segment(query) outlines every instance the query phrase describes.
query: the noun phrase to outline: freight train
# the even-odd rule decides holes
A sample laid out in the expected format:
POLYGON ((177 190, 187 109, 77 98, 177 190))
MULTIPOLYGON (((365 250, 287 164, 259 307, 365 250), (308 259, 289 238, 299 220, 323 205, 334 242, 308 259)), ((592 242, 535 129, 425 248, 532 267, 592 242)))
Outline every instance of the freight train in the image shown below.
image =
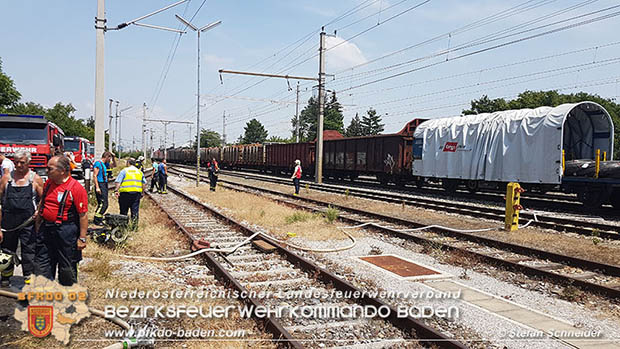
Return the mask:
MULTIPOLYGON (((375 176, 381 184, 395 183, 398 187, 410 182, 420 187, 432 183, 441 184, 446 191, 452 192, 462 185, 472 192, 485 188, 503 189, 508 182, 515 181, 530 189, 542 192, 556 190, 576 194, 586 207, 596 207, 610 202, 616 209, 620 209, 620 161, 606 161, 613 158, 614 140, 614 125, 608 112, 601 106, 591 101, 557 106, 505 111, 449 118, 411 120, 399 133, 370 136, 345 138, 335 131, 326 131, 324 138, 323 169, 325 177, 354 180, 360 176, 375 176)), ((214 158, 224 169, 253 169, 273 173, 291 173, 296 159, 301 160, 305 176, 313 176, 315 161, 315 142, 286 144, 277 143, 238 145, 201 149, 201 165, 214 158)), ((196 164, 196 149, 176 148, 155 151, 155 158, 163 159, 165 152, 170 163, 196 164)))

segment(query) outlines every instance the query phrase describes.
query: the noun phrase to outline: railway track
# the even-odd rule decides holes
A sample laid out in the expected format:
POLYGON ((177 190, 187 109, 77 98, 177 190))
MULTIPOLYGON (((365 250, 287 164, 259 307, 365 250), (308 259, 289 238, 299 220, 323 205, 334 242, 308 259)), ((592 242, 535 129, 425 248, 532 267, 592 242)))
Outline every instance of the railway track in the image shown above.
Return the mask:
MULTIPOLYGON (((414 184, 395 185, 389 184, 382 184, 373 179, 359 178, 354 181, 340 179, 324 178, 324 183, 339 186, 346 186, 350 188, 388 191, 399 194, 412 195, 430 195, 449 199, 454 198, 494 203, 503 203, 505 192, 491 189, 480 189, 474 193, 460 187, 450 194, 439 184, 431 183, 426 183, 423 187, 419 187, 414 184)), ((522 198, 522 202, 528 207, 534 209, 552 209, 579 214, 586 212, 603 217, 606 219, 618 219, 620 212, 610 205, 605 205, 599 208, 595 209, 585 207, 578 199, 577 194, 568 194, 559 192, 547 193, 543 193, 532 191, 528 191, 526 196, 522 198)), ((265 175, 255 170, 245 169, 242 175, 247 175, 268 176, 278 178, 288 178, 288 176, 283 176, 275 174, 265 175)), ((231 170, 226 170, 221 173, 232 175, 238 174, 238 172, 231 170)), ((177 166, 186 166, 184 165, 174 164, 177 166)))
MULTIPOLYGON (((395 203, 447 212, 478 218, 483 218, 503 222, 505 218, 505 210, 501 208, 480 206, 455 202, 447 202, 430 198, 423 198, 406 194, 358 188, 345 186, 304 182, 303 185, 307 185, 311 189, 331 193, 343 194, 346 190, 349 196, 395 203)), ((569 232, 587 236, 593 236, 613 240, 620 240, 620 226, 611 224, 585 221, 581 219, 551 216, 543 214, 535 214, 521 211, 519 216, 525 220, 531 220, 532 226, 564 232, 569 232)), ((233 177, 253 179, 276 184, 290 184, 290 180, 276 177, 253 174, 243 174, 229 171, 222 173, 233 177)), ((180 171, 185 175, 196 175, 186 171, 180 171)))
MULTIPOLYGON (((322 212, 330 206, 338 209, 341 213, 339 217, 342 221, 355 225, 373 223, 371 228, 391 236, 395 236, 421 244, 434 246, 441 249, 458 253, 466 257, 534 277, 542 278, 563 286, 570 285, 586 291, 599 294, 613 300, 620 298, 620 267, 542 250, 509 243, 469 233, 434 227, 430 229, 418 230, 424 226, 414 221, 398 218, 338 205, 318 200, 294 196, 265 188, 219 179, 228 187, 235 190, 264 194, 273 200, 299 209, 322 212)), ((183 176, 196 176, 184 171, 183 176)))
MULTIPOLYGON (((192 243, 202 239, 210 242, 212 247, 228 248, 239 245, 251 236, 253 242, 260 239, 274 249, 273 253, 257 246, 263 243, 245 244, 229 255, 218 254, 209 252, 201 254, 208 266, 219 280, 241 293, 251 291, 272 293, 298 291, 313 291, 322 294, 330 294, 332 289, 344 292, 363 292, 346 281, 319 267, 312 262, 280 246, 276 242, 186 195, 173 187, 169 187, 169 195, 149 194, 192 243)), ((448 338, 440 332, 411 317, 398 317, 395 308, 378 299, 367 296, 356 298, 328 299, 318 303, 316 299, 301 298, 287 299, 289 306, 315 311, 320 308, 340 309, 344 307, 360 306, 385 307, 390 310, 386 318, 372 318, 336 319, 285 317, 257 317, 263 322, 265 329, 273 334, 274 340, 293 348, 314 347, 357 348, 413 348, 430 346, 444 348, 466 348, 463 344, 448 338)), ((242 297, 241 301, 252 307, 262 306, 273 307, 281 306, 283 300, 277 297, 268 298, 242 297)))

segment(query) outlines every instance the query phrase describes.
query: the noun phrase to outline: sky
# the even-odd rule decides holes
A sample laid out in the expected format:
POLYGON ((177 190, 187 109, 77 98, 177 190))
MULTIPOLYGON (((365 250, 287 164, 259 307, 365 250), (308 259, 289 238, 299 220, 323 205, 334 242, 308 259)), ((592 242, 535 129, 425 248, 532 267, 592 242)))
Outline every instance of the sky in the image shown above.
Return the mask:
MULTIPOLYGON (((223 115, 226 119, 226 138, 229 143, 237 139, 250 119, 257 118, 272 135, 288 138, 291 134, 291 118, 295 116, 296 80, 254 77, 217 73, 221 69, 318 78, 318 52, 321 27, 326 31, 326 89, 335 92, 343 107, 345 127, 356 114, 363 116, 370 107, 382 115, 386 133, 397 132, 411 119, 453 116, 468 108, 470 100, 482 97, 514 99, 523 90, 558 90, 562 93, 587 92, 606 98, 618 98, 620 82, 620 39, 615 35, 620 21, 620 4, 611 0, 295 0, 191 0, 146 19, 142 23, 188 30, 182 34, 131 25, 105 34, 105 113, 108 126, 108 99, 118 100, 120 109, 132 107, 121 116, 122 145, 139 147, 144 102, 147 106, 146 118, 196 122, 197 35, 179 22, 174 14, 190 19, 197 28, 221 19, 223 23, 200 36, 201 127, 223 133, 223 115)), ((0 55, 3 71, 12 78, 24 101, 32 101, 50 107, 59 102, 72 104, 76 109, 75 116, 85 119, 94 114, 96 0, 51 1, 33 0, 10 1, 2 0, 0 4, 0 55)), ((176 2, 171 0, 109 0, 105 2, 108 28, 131 20, 176 2)), ((187 143, 190 138, 190 125, 170 124, 165 135, 162 124, 150 123, 146 127, 153 130, 154 146, 187 143)), ((300 81, 300 111, 311 96, 316 95, 315 81, 300 81)))

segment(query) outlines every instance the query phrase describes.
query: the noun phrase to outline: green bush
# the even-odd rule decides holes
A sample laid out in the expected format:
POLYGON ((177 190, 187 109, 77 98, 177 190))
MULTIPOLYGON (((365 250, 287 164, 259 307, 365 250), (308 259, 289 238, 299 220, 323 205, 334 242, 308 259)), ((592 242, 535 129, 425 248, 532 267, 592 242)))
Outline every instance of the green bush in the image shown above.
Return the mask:
POLYGON ((323 215, 327 221, 327 222, 332 223, 338 218, 339 214, 339 210, 335 208, 330 205, 327 210, 323 213, 323 215))
POLYGON ((293 214, 286 217, 285 218, 286 224, 290 224, 298 222, 304 222, 312 218, 313 216, 312 214, 307 212, 306 212, 301 211, 293 213, 293 214))

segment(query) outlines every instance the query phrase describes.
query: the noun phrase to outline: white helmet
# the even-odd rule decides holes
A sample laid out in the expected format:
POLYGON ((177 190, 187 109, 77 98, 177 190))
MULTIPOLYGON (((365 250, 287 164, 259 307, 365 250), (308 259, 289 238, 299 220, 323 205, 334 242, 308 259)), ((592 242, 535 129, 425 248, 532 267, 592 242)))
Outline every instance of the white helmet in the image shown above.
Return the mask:
POLYGON ((0 250, 0 272, 1 272, 5 270, 11 265, 13 256, 0 250))
POLYGON ((144 161, 145 160, 144 156, 139 156, 138 161, 144 161))

